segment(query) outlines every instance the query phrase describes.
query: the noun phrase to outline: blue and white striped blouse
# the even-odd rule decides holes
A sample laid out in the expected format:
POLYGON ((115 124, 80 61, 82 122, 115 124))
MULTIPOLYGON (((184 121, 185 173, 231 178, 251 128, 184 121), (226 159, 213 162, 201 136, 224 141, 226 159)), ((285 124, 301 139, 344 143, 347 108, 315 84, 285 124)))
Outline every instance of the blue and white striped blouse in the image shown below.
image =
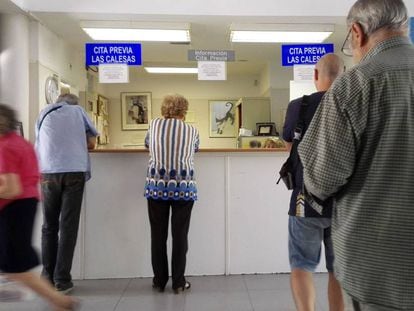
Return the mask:
POLYGON ((194 168, 194 153, 198 151, 199 145, 199 134, 196 128, 178 119, 171 118, 167 119, 158 118, 151 121, 145 140, 145 144, 149 151, 150 156, 145 187, 145 198, 172 200, 197 200, 197 191, 194 168))

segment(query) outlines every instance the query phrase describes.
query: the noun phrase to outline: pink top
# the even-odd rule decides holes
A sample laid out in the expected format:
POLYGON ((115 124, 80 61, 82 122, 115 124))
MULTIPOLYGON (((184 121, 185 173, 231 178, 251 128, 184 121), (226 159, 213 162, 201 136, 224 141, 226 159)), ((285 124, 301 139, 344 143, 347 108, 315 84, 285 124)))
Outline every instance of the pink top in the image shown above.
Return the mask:
POLYGON ((14 200, 29 198, 35 198, 39 199, 39 191, 38 187, 39 181, 39 170, 36 155, 32 145, 22 137, 13 132, 0 137, 0 174, 6 174, 10 173, 17 174, 20 178, 23 190, 22 194, 14 199, 0 199, 0 209, 1 209, 14 200))

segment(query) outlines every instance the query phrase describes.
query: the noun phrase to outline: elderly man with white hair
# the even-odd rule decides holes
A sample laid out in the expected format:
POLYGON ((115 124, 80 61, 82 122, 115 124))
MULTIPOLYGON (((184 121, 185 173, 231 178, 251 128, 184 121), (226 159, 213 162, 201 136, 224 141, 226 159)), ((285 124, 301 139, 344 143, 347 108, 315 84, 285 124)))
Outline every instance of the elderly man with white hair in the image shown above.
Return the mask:
POLYGON ((332 87, 325 95, 299 148, 299 152, 304 168, 304 180, 308 201, 318 210, 320 201, 331 196, 335 198, 332 220, 332 230, 335 258, 334 271, 346 295, 349 310, 414 310, 414 148, 414 49, 408 37, 408 12, 402 0, 357 0, 347 16, 349 34, 344 47, 349 49, 357 65, 336 80, 332 87))

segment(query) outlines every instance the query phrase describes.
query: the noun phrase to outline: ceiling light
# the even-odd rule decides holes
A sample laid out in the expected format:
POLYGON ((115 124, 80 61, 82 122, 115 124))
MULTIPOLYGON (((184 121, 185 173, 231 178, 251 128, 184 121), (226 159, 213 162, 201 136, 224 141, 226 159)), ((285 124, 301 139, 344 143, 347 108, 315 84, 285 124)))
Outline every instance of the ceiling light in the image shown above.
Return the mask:
POLYGON ((144 67, 147 72, 150 73, 166 73, 173 74, 177 73, 184 74, 197 74, 198 72, 198 68, 178 67, 144 67))
POLYGON ((231 42, 244 42, 277 43, 319 43, 323 41, 332 34, 334 28, 333 25, 321 24, 276 24, 246 24, 244 25, 232 25, 230 37, 231 42))
POLYGON ((189 24, 165 23, 145 23, 131 22, 115 21, 117 22, 109 21, 85 21, 80 23, 82 28, 93 40, 104 41, 147 41, 170 42, 190 42, 190 35, 189 24))

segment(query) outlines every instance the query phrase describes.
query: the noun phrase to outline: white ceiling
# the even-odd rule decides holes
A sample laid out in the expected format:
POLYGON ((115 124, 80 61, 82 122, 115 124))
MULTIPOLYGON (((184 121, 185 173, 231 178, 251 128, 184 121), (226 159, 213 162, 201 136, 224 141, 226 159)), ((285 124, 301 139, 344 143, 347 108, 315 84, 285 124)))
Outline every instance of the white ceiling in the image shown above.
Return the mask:
POLYGON ((10 13, 8 14, 14 13, 18 13, 23 11, 16 5, 12 2, 8 0, 0 0, 0 13, 10 13))
MULTIPOLYGON (((15 12, 19 10, 13 2, 17 3, 22 9, 21 11, 36 19, 49 29, 80 50, 84 50, 84 44, 92 41, 80 27, 81 21, 89 20, 100 21, 113 21, 168 22, 190 23, 191 32, 191 43, 187 45, 181 45, 166 43, 142 42, 142 57, 145 65, 174 66, 196 66, 196 63, 187 61, 187 53, 188 49, 235 50, 236 62, 229 62, 227 67, 228 75, 252 74, 257 75, 270 63, 281 64, 280 44, 229 43, 230 24, 275 24, 280 23, 287 24, 291 23, 314 24, 335 24, 335 31, 325 42, 334 43, 338 53, 346 34, 345 17, 327 16, 312 17, 306 15, 306 11, 315 12, 314 7, 310 8, 307 0, 297 0, 283 1, 283 7, 275 0, 258 0, 236 7, 231 5, 235 0, 225 0, 226 5, 218 5, 218 1, 200 3, 198 0, 181 0, 177 2, 177 7, 170 1, 167 5, 165 0, 154 0, 147 2, 124 0, 118 0, 114 2, 98 1, 100 5, 97 5, 96 0, 74 0, 70 2, 59 0, 0 0, 0 12, 15 12), (172 12, 187 10, 186 14, 174 15, 166 14, 165 7, 170 7, 172 12), (145 14, 111 14, 102 12, 138 12, 141 7, 145 14), (204 15, 190 14, 193 12, 208 12, 204 15), (158 10, 164 14, 147 14, 158 10), (297 16, 283 16, 295 12, 297 16), (235 15, 223 15, 232 11, 235 15), (251 12, 251 16, 246 16, 244 12, 251 12), (90 11, 102 13, 81 13, 90 11), (63 10, 67 12, 58 12, 63 10)), ((322 13, 328 8, 332 13, 346 11, 345 7, 350 7, 354 0, 344 0, 340 5, 330 0, 313 0, 319 3, 325 2, 322 13)), ((280 67, 280 74, 286 74, 287 70, 280 67)), ((132 69, 139 72, 143 71, 142 67, 132 69)))
POLYGON ((187 53, 189 49, 235 50, 236 62, 228 62, 228 74, 259 74, 268 63, 280 63, 280 44, 229 43, 230 24, 235 23, 239 24, 246 23, 312 23, 335 24, 335 32, 325 41, 334 43, 340 47, 346 35, 345 18, 329 17, 285 17, 223 16, 190 16, 156 15, 114 14, 68 13, 32 12, 31 15, 37 19, 48 28, 78 48, 83 49, 84 43, 92 41, 80 27, 80 22, 87 20, 103 20, 120 21, 118 20, 149 22, 153 23, 160 22, 172 22, 189 23, 191 28, 191 43, 187 45, 181 45, 166 43, 142 42, 142 52, 144 64, 148 65, 183 66, 196 66, 196 63, 187 61, 187 53))

